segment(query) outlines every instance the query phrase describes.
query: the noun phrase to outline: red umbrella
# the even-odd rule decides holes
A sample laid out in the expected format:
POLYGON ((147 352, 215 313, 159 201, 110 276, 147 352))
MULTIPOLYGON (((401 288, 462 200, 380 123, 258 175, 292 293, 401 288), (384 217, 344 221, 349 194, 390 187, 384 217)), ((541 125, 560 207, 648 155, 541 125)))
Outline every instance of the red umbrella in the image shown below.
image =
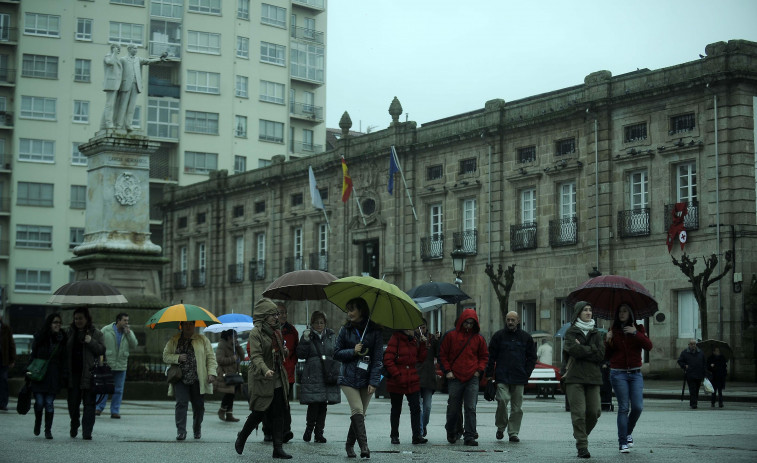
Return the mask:
POLYGON ((658 311, 658 303, 647 289, 639 283, 629 278, 615 275, 602 275, 588 280, 580 285, 568 295, 568 300, 573 302, 582 301, 590 302, 593 308, 594 317, 610 320, 614 319, 616 308, 622 303, 628 303, 631 308, 636 319, 648 318, 658 311))

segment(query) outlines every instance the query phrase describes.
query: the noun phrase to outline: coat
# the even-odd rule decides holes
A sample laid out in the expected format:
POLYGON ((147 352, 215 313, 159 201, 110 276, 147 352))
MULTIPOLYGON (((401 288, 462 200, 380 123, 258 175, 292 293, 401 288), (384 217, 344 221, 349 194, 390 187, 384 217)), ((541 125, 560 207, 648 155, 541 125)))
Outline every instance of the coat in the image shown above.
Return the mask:
POLYGON ((121 343, 117 344, 117 337, 114 328, 115 324, 113 323, 105 326, 101 329, 106 350, 106 361, 113 371, 127 371, 128 359, 131 350, 137 347, 138 343, 134 332, 130 331, 128 335, 122 335, 121 343))
POLYGON ((295 379, 295 369, 297 362, 297 354, 296 352, 299 340, 299 335, 295 327, 289 323, 285 323, 281 328, 282 337, 289 352, 288 356, 284 361, 284 366, 287 372, 288 379, 290 384, 294 383, 295 379))
POLYGON ((685 370, 686 379, 702 380, 705 376, 706 372, 705 363, 705 358, 703 352, 698 348, 693 352, 687 348, 681 353, 677 362, 680 367, 685 370))
POLYGON ((250 400, 250 411, 266 411, 272 403, 278 379, 278 386, 283 389, 284 400, 288 408, 288 377, 282 361, 279 355, 274 356, 272 335, 274 330, 264 322, 257 319, 248 339, 248 346, 250 350, 250 366, 248 372, 248 377, 250 400), (274 375, 269 378, 264 375, 269 370, 275 371, 274 375))
POLYGON ((216 378, 214 382, 215 390, 221 393, 235 393, 235 386, 231 385, 226 385, 224 378, 224 374, 233 374, 239 372, 239 364, 245 355, 244 349, 232 338, 224 339, 222 338, 219 342, 216 351, 216 361, 217 365, 216 372, 216 378))
MULTIPOLYGON (((197 372, 200 389, 200 394, 213 394, 213 385, 208 380, 208 376, 216 371, 217 367, 216 358, 210 342, 208 338, 202 334, 194 333, 191 338, 191 344, 195 354, 197 372)), ((183 333, 179 332, 168 340, 163 352, 163 362, 167 364, 179 364, 179 354, 176 352, 179 340, 183 333)), ((168 391, 168 396, 174 396, 174 391, 173 384, 169 384, 168 391)))
POLYGON ((305 363, 300 383, 299 398, 301 404, 325 403, 332 404, 341 403, 341 392, 338 385, 326 385, 324 381, 321 354, 328 359, 333 359, 336 341, 336 332, 326 327, 320 337, 313 330, 305 330, 297 346, 297 358, 305 360, 305 363))
POLYGON ((145 59, 130 55, 119 58, 122 68, 122 78, 119 90, 123 92, 129 92, 132 88, 132 84, 136 84, 138 93, 142 93, 143 89, 143 83, 141 67, 143 65, 148 65, 160 61, 159 59, 145 59))
MULTIPOLYGON (((80 378, 73 378, 71 374, 68 378, 69 387, 73 387, 78 386, 82 389, 90 389, 91 383, 91 370, 95 363, 95 360, 104 355, 106 350, 103 341, 103 336, 102 332, 92 327, 86 329, 86 333, 92 337, 89 343, 84 343, 83 355, 82 372, 80 378)), ((74 349, 74 342, 83 342, 75 329, 70 327, 67 331, 66 356, 67 362, 66 369, 70 373, 74 371, 72 358, 74 349)))
POLYGON ((3 355, 0 359, 0 366, 8 367, 11 364, 15 363, 16 359, 16 349, 11 326, 0 321, 0 355, 3 355))
POLYGON ((595 326, 585 334, 575 323, 581 311, 587 304, 579 302, 576 306, 572 324, 566 332, 563 345, 564 356, 564 365, 571 365, 563 378, 566 384, 578 384, 603 385, 601 370, 601 365, 604 359, 605 351, 603 338, 595 326))
POLYGON ((612 331, 612 336, 610 342, 605 342, 605 357, 609 362, 611 369, 633 369, 642 367, 642 350, 650 351, 653 346, 642 325, 635 325, 636 331, 636 335, 628 335, 619 327, 613 326, 612 331))
POLYGON ((512 385, 523 385, 527 384, 535 366, 537 357, 535 344, 530 334, 524 331, 518 326, 514 332, 506 328, 497 331, 492 337, 488 346, 489 356, 486 373, 486 377, 494 377, 497 383, 512 385))
POLYGON ((39 332, 34 334, 29 362, 30 363, 35 359, 51 359, 48 364, 45 376, 41 381, 31 382, 31 389, 33 393, 51 394, 56 395, 65 384, 67 384, 68 376, 66 351, 67 339, 65 331, 60 333, 60 338, 53 342, 50 338, 42 339, 42 334, 39 332))
POLYGON ((427 354, 425 359, 417 365, 417 369, 420 380, 420 387, 425 389, 436 390, 437 381, 436 380, 437 375, 436 368, 436 363, 439 351, 439 339, 435 336, 428 334, 428 341, 427 354))
POLYGON ((413 336, 409 336, 401 331, 396 331, 388 341, 383 360, 384 365, 390 376, 386 383, 386 388, 389 393, 410 394, 420 391, 420 378, 416 367, 419 362, 423 362, 427 356, 427 347, 425 342, 420 342, 413 336))
POLYGON ((360 341, 363 329, 354 326, 349 322, 342 326, 338 334, 335 346, 334 358, 342 363, 338 384, 349 387, 360 389, 370 386, 378 387, 381 379, 381 370, 383 358, 383 339, 380 326, 371 321, 368 321, 363 342, 364 349, 368 348, 368 353, 364 356, 358 356, 353 349, 360 341), (367 370, 357 368, 362 360, 367 360, 368 366, 367 370))
POLYGON ((441 342, 439 360, 444 375, 451 371, 459 382, 468 382, 477 371, 482 376, 486 368, 489 356, 486 340, 480 334, 480 328, 477 313, 471 308, 464 310, 456 322, 456 328, 447 332, 441 342), (475 322, 473 328, 467 333, 463 326, 463 322, 471 317, 475 322))
POLYGON ((712 354, 707 361, 707 369, 710 373, 713 386, 720 389, 724 388, 727 375, 727 360, 725 356, 721 355, 716 355, 712 354))

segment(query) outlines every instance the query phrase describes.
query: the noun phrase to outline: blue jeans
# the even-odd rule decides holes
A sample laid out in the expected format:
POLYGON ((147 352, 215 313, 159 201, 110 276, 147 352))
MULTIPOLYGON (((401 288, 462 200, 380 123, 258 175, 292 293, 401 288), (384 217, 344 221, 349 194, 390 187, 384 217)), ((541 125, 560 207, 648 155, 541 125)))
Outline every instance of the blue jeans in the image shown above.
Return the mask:
POLYGON ((48 413, 54 413, 54 404, 55 394, 43 393, 34 393, 35 402, 34 407, 35 412, 39 412, 41 414, 44 409, 48 413))
POLYGON ((457 423, 462 404, 464 408, 464 441, 475 440, 476 430, 476 409, 478 397, 479 381, 479 377, 475 376, 466 382, 461 382, 456 379, 448 380, 448 402, 446 416, 446 423, 445 427, 448 435, 457 434, 457 423))
MULTIPOLYGON (((115 387, 114 392, 111 397, 111 403, 110 410, 111 414, 120 414, 120 407, 122 400, 126 375, 126 371, 117 371, 113 370, 114 386, 115 387)), ((108 395, 104 395, 97 405, 97 410, 101 412, 105 409, 107 403, 108 395)))
POLYGON ((426 431, 430 418, 430 414, 432 406, 432 401, 435 390, 431 388, 420 388, 421 406, 421 436, 426 431))
POLYGON ((618 402, 617 423, 619 445, 627 444, 627 436, 632 434, 636 424, 643 410, 643 377, 641 372, 629 373, 625 371, 610 370, 610 380, 618 402))

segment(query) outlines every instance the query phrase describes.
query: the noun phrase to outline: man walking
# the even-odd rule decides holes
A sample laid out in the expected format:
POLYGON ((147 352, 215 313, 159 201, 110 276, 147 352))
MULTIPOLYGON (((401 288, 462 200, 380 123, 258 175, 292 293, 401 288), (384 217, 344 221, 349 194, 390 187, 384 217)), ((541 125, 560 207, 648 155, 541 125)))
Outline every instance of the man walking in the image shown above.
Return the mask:
POLYGON ((519 315, 512 311, 506 314, 506 327, 496 332, 489 343, 489 356, 486 377, 494 377, 497 384, 496 400, 498 404, 495 416, 495 424, 497 428, 496 439, 502 440, 506 429, 511 442, 520 442, 518 437, 523 415, 522 406, 524 389, 535 366, 537 358, 535 344, 530 334, 522 330, 519 325, 519 315), (508 403, 510 407, 510 414, 508 418, 508 403))
MULTIPOLYGON (((120 407, 123 395, 128 359, 131 350, 137 347, 138 343, 136 337, 129 327, 129 315, 125 313, 119 313, 116 317, 116 322, 105 326, 100 330, 103 334, 103 339, 106 349, 106 358, 109 365, 111 367, 114 379, 114 392, 111 398, 110 412, 113 419, 120 419, 120 407)), ((107 403, 107 395, 104 395, 99 403, 97 404, 96 415, 100 416, 107 403)))
POLYGON ((479 380, 486 367, 488 359, 488 351, 486 341, 480 334, 480 328, 478 318, 475 310, 469 308, 464 310, 456 322, 456 328, 446 333, 441 343, 439 358, 442 370, 448 382, 448 400, 446 420, 447 441, 454 444, 458 438, 457 423, 462 403, 464 408, 464 444, 470 446, 477 446, 476 435, 476 409, 479 387, 479 380))
POLYGON ((689 339, 688 348, 681 353, 678 360, 678 364, 684 371, 685 375, 685 379, 688 385, 690 397, 690 409, 697 409, 698 397, 701 384, 706 372, 706 362, 703 352, 697 346, 695 339, 689 339))

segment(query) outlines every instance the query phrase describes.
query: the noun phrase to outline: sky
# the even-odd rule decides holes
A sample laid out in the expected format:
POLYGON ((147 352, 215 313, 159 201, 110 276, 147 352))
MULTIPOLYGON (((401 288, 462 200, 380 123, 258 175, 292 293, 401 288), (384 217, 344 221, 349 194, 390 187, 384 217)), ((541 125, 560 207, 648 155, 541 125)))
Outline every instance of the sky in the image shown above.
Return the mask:
POLYGON ((599 70, 608 70, 615 76, 641 68, 658 69, 696 60, 709 43, 739 39, 757 41, 757 0, 517 0, 328 0, 326 125, 336 129, 345 110, 349 113, 355 130, 364 132, 386 129, 391 121, 388 109, 393 97, 397 96, 403 108, 401 119, 424 123, 482 108, 491 99, 510 101, 582 84, 586 75, 599 70))

